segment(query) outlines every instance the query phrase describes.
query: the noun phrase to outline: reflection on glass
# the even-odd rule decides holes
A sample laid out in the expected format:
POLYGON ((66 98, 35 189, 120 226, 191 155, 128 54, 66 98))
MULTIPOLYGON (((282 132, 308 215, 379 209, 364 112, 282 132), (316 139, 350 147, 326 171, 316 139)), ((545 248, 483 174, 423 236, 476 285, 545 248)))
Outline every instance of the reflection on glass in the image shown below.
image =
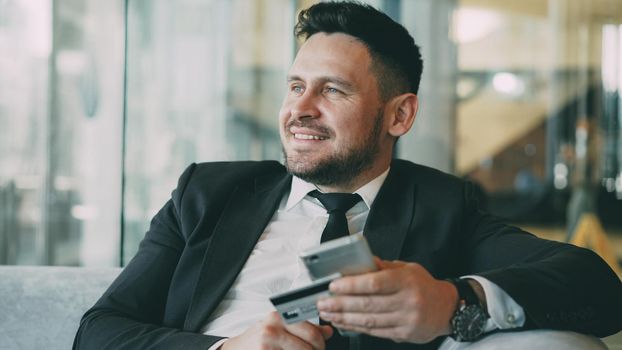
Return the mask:
MULTIPOLYGON (((314 4, 316 0, 190 0, 38 1, 0 0, 0 52, 11 52, 0 56, 0 264, 117 265, 121 246, 125 263, 134 254, 151 218, 169 196, 180 173, 190 163, 199 161, 281 159, 276 119, 285 86, 285 75, 297 47, 292 34, 296 11, 314 4), (125 179, 125 194, 121 195, 121 176, 125 179), (124 58, 124 32, 129 40, 124 58), (124 130, 126 148, 121 149, 124 130), (126 68, 127 90, 123 89, 126 68)), ((421 108, 413 131, 399 140, 397 155, 475 180, 489 194, 491 211, 517 221, 562 225, 571 194, 579 188, 590 194, 606 225, 622 228, 620 215, 622 190, 622 10, 622 0, 532 1, 430 0, 408 1, 367 0, 406 26, 421 46, 426 64, 419 96, 421 108)))
POLYGON ((622 202, 609 200, 600 184, 613 193, 620 166, 620 143, 618 77, 621 70, 619 29, 622 22, 622 0, 536 1, 512 2, 484 2, 476 0, 461 0, 453 18, 453 37, 458 46, 458 92, 456 166, 457 173, 481 184, 490 197, 490 209, 497 214, 516 221, 564 225, 570 197, 577 189, 591 193, 608 204, 596 208, 604 222, 622 228, 619 216, 605 213, 610 208, 622 209, 622 202))
POLYGON ((224 0, 208 1, 195 0, 182 2, 136 0, 129 3, 128 40, 127 143, 125 213, 125 261, 133 255, 148 226, 148 221, 169 197, 179 175, 188 164, 199 161, 280 159, 280 145, 276 120, 285 84, 285 72, 291 61, 293 50, 292 32, 294 12, 293 2, 289 0, 267 1, 224 0))
POLYGON ((119 165, 121 118, 123 45, 122 40, 123 2, 119 1, 102 2, 93 0, 78 3, 70 1, 0 1, 0 52, 7 53, 0 56, 0 178, 0 264, 98 265, 115 265, 118 260, 120 169, 119 165), (107 32, 98 31, 102 27, 110 28, 107 32))
POLYGON ((602 136, 604 140, 603 151, 602 171, 603 175, 602 184, 608 192, 616 194, 616 198, 622 200, 622 63, 622 25, 614 24, 605 24, 602 28, 602 65, 601 74, 603 90, 603 116, 601 124, 602 136))

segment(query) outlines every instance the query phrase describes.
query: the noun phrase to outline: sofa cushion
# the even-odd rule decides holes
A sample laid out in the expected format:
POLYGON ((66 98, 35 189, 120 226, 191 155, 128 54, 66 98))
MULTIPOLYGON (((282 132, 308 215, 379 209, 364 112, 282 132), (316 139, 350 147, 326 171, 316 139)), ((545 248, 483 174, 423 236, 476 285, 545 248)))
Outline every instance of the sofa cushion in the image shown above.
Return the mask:
POLYGON ((82 315, 93 305, 120 272, 121 268, 95 268, 27 266, 0 266, 0 340, 0 350, 33 349, 65 350, 70 349, 82 315))

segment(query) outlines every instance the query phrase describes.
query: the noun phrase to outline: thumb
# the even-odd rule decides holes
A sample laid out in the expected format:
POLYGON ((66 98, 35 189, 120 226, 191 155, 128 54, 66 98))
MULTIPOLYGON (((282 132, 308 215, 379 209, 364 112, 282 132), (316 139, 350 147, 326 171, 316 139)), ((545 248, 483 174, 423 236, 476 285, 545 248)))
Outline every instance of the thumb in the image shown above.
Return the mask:
POLYGON ((324 340, 327 340, 332 337, 332 336, 334 332, 332 327, 328 325, 320 325, 319 328, 323 336, 324 340))
POLYGON ((394 261, 383 260, 377 257, 374 257, 376 264, 379 269, 380 270, 393 269, 401 267, 405 265, 405 263, 401 261, 394 260, 394 261))

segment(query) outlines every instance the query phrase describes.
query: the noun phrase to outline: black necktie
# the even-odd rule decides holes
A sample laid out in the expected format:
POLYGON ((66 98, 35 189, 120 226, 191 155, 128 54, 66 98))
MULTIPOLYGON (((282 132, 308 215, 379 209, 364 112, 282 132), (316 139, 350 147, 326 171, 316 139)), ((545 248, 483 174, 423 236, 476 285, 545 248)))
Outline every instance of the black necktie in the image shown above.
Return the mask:
POLYGON ((329 215, 328 221, 323 231, 321 238, 321 243, 334 239, 349 235, 348 225, 345 213, 361 200, 361 198, 358 194, 342 193, 322 193, 314 189, 309 195, 318 199, 326 209, 329 215))
MULTIPOLYGON (((345 213, 362 199, 358 194, 340 193, 324 193, 314 190, 308 194, 318 199, 328 212, 329 218, 326 226, 323 231, 321 238, 321 242, 325 242, 334 239, 349 235, 347 220, 345 213)), ((333 327, 334 334, 326 343, 326 350, 349 350, 349 339, 340 335, 337 330, 333 327)), ((320 324, 329 324, 323 320, 320 320, 320 324)))

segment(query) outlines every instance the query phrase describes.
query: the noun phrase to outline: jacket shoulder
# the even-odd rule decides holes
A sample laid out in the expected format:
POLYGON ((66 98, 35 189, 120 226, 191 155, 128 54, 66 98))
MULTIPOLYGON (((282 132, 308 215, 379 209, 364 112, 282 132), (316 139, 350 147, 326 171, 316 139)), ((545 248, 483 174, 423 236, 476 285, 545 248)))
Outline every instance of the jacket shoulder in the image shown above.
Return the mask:
POLYGON ((406 184, 411 184, 417 187, 417 198, 427 205, 438 205, 442 207, 446 207, 452 205, 462 205, 466 197, 471 196, 472 186, 470 182, 455 176, 433 168, 413 163, 409 161, 401 160, 394 160, 392 164, 392 168, 395 177, 399 183, 406 184))
POLYGON ((442 186, 448 186, 452 187, 455 186, 462 187, 466 181, 454 175, 446 173, 440 170, 401 159, 397 159, 393 161, 391 166, 397 176, 401 177, 405 180, 414 181, 417 185, 442 186))
POLYGON ((283 165, 276 161, 237 161, 235 162, 214 162, 194 163, 187 167, 180 177, 176 191, 177 195, 180 196, 185 193, 201 194, 206 195, 225 195, 231 191, 236 187, 243 186, 253 186, 256 179, 263 177, 275 177, 279 178, 287 174, 283 165))

